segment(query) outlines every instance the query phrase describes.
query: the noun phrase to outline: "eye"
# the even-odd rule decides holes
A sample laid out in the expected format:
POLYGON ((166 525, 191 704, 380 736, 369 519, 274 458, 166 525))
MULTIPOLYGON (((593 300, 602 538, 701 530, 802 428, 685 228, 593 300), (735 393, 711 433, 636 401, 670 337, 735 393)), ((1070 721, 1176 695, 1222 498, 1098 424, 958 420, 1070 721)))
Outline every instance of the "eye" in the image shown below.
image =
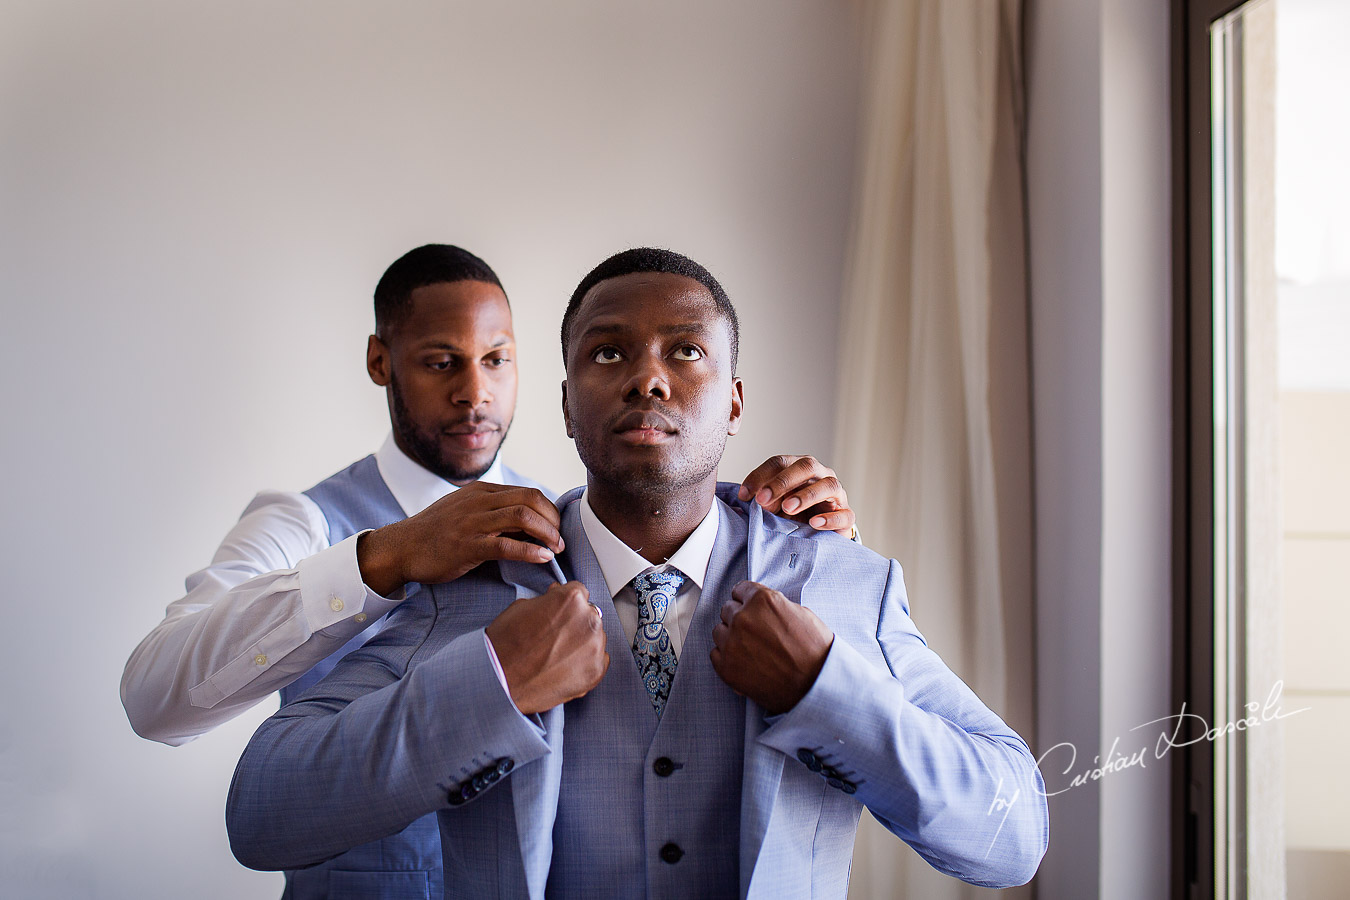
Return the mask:
POLYGON ((485 364, 492 368, 500 368, 511 361, 510 357, 500 356, 485 359, 485 364))
POLYGON ((686 344, 677 348, 672 355, 678 360, 687 361, 695 361, 704 358, 703 351, 698 347, 690 344, 686 344))
POLYGON ((437 359, 428 360, 426 364, 428 368, 438 371, 444 371, 454 367, 454 360, 451 358, 439 358, 437 359))
POLYGON ((611 346, 602 346, 592 353, 592 360, 601 364, 608 364, 620 361, 622 357, 618 349, 611 346))

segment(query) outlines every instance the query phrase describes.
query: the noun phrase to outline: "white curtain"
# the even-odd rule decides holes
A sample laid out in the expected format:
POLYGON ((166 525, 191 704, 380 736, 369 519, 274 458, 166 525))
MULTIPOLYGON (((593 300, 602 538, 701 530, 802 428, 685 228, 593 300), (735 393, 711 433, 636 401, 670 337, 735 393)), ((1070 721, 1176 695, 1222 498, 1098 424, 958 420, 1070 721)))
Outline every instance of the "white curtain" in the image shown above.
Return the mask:
MULTIPOLYGON (((1034 747, 1031 461, 1022 145, 1021 0, 871 0, 860 174, 841 332, 836 461, 845 483, 854 487, 865 542, 904 565, 914 619, 933 649, 1034 747)), ((958 898, 987 893, 937 873, 865 815, 855 854, 850 898, 958 898)))

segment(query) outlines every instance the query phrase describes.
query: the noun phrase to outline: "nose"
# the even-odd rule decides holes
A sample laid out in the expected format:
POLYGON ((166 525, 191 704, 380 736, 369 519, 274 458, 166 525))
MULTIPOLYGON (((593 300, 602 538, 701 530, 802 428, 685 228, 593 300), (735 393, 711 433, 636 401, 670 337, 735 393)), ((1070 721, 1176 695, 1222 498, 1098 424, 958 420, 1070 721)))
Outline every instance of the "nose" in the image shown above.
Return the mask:
POLYGON ((670 386, 666 371, 659 356, 654 354, 644 354, 636 359, 623 388, 624 400, 646 399, 651 398, 667 401, 670 399, 670 386))
POLYGON ((452 391, 451 400, 457 406, 464 406, 472 409, 487 404, 492 398, 491 387, 486 373, 480 366, 468 366, 464 372, 463 377, 457 379, 452 391))

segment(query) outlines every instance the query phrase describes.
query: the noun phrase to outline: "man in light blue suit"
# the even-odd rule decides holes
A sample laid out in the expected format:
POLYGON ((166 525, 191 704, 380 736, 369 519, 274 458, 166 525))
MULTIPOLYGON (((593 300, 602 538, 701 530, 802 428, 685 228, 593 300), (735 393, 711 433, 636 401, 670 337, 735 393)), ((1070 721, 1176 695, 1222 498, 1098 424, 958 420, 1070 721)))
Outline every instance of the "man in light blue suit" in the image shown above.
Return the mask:
MULTIPOLYGON (((448 896, 839 896, 846 892, 854 833, 863 805, 939 870, 979 885, 1008 886, 1030 880, 1045 850, 1049 825, 1041 779, 1026 744, 941 663, 911 622, 900 568, 857 544, 776 518, 714 479, 726 438, 738 430, 744 402, 736 365, 736 314, 717 280, 694 262, 667 251, 634 250, 609 258, 581 281, 563 320, 563 416, 589 474, 587 484, 558 501, 565 549, 549 566, 489 562, 402 605, 377 639, 346 658, 329 677, 260 727, 241 760, 229 796, 227 820, 235 853, 246 865, 270 869, 314 864, 437 811, 448 896)), ((395 553, 388 572, 408 571, 395 553)))

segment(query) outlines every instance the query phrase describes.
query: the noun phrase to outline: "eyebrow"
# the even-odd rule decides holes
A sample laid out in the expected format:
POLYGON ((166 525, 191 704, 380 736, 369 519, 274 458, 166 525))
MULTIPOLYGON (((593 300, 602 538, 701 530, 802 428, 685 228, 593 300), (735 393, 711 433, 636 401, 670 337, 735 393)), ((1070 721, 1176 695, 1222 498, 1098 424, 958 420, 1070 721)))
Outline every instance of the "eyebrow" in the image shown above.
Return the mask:
MULTIPOLYGON (((590 325, 580 334, 580 339, 586 339, 595 336, 622 334, 628 332, 633 327, 631 323, 623 321, 601 322, 590 325)), ((707 324, 695 322, 677 324, 658 327, 658 333, 664 335, 692 335, 700 337, 705 337, 713 332, 707 324)))
MULTIPOLYGON (((461 347, 445 341, 436 341, 419 346, 418 351, 420 352, 432 350, 444 350, 457 353, 463 353, 465 352, 461 347)), ((499 349, 514 343, 513 339, 503 336, 497 339, 489 348, 491 350, 499 349)))

